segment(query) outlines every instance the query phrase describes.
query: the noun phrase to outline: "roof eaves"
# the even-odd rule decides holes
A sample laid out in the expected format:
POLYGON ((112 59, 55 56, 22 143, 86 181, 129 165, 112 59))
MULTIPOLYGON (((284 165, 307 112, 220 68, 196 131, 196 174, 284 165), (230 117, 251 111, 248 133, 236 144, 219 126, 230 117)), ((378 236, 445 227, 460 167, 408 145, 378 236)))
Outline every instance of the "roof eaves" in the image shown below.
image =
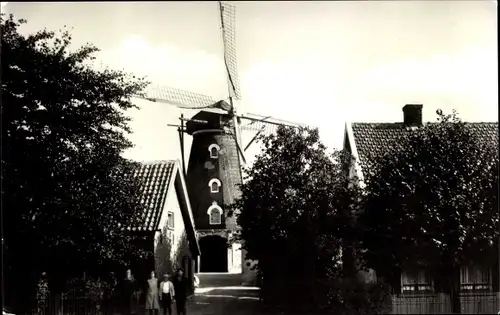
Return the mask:
POLYGON ((355 158, 355 162, 354 166, 356 175, 358 177, 359 183, 363 183, 364 178, 363 175, 360 160, 360 156, 359 156, 355 140, 351 122, 346 122, 346 131, 351 150, 351 155, 355 158))

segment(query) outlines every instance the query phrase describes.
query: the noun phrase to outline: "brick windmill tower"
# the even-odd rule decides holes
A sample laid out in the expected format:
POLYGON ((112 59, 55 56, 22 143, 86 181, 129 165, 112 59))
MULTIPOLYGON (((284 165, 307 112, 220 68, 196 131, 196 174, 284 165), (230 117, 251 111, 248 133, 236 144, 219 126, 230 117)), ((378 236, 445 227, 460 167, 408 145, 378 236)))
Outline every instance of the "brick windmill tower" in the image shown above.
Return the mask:
POLYGON ((252 272, 249 268, 252 263, 244 260, 245 252, 241 248, 241 244, 235 243, 229 244, 233 234, 239 231, 235 216, 227 217, 227 206, 232 204, 239 195, 239 186, 242 182, 242 168, 246 163, 245 152, 260 133, 273 133, 279 125, 299 126, 299 125, 259 115, 237 115, 235 102, 241 99, 236 60, 235 37, 235 7, 224 3, 219 3, 221 18, 221 26, 224 48, 224 59, 226 68, 228 87, 228 103, 224 100, 218 102, 209 108, 203 109, 194 116, 187 122, 185 130, 192 137, 192 141, 187 172, 188 188, 196 226, 200 240, 201 254, 198 272, 218 272, 243 273, 245 279, 251 279, 252 272), (241 139, 242 131, 257 132, 244 148, 241 139))
POLYGON ((181 115, 181 125, 168 125, 178 127, 180 139, 183 170, 186 175, 188 192, 202 255, 196 266, 197 271, 203 273, 222 273, 243 274, 243 279, 251 279, 253 274, 249 268, 253 263, 244 260, 245 254, 238 243, 231 243, 232 236, 239 231, 235 216, 227 217, 227 208, 240 194, 238 186, 242 183, 242 168, 246 163, 245 152, 260 134, 270 134, 275 132, 280 125, 297 126, 300 125, 271 117, 253 114, 237 115, 235 102, 241 100, 236 61, 235 34, 235 7, 231 4, 218 2, 224 50, 225 69, 227 74, 229 96, 226 100, 216 101, 208 96, 158 85, 150 86, 146 94, 137 96, 153 102, 159 102, 175 106, 181 109, 198 110, 200 111, 190 119, 186 119, 181 115), (184 162, 184 137, 186 133, 192 137, 192 141, 187 171, 184 162), (254 137, 243 147, 241 139, 241 132, 250 132, 254 137))

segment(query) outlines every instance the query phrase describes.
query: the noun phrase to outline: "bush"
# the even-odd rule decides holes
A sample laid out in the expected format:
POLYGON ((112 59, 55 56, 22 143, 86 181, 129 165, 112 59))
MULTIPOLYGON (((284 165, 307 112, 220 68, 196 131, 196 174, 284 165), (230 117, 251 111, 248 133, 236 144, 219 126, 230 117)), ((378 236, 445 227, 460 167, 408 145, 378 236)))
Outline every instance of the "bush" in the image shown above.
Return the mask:
POLYGON ((44 306, 47 302, 49 298, 49 288, 47 279, 45 273, 42 273, 42 276, 39 280, 37 286, 36 296, 37 308, 40 308, 44 306))
POLYGON ((339 281, 324 282, 318 285, 320 296, 318 300, 322 302, 318 307, 324 311, 330 313, 347 315, 354 314, 358 315, 369 314, 379 314, 390 313, 392 304, 391 305, 390 286, 384 283, 365 283, 358 280, 344 279, 339 281), (325 290, 328 293, 325 295, 325 290))
POLYGON ((263 296, 266 305, 270 310, 296 314, 302 313, 307 314, 328 314, 351 315, 386 314, 391 312, 392 302, 391 304, 390 286, 384 283, 365 283, 359 280, 353 279, 331 280, 318 279, 315 281, 304 281, 300 282, 299 279, 294 279, 272 278, 268 277, 264 285, 265 290, 263 296))
POLYGON ((67 293, 77 297, 82 297, 89 300, 94 301, 100 301, 107 297, 111 296, 112 290, 112 285, 106 282, 99 279, 87 278, 89 279, 75 278, 68 281, 68 287, 67 293))

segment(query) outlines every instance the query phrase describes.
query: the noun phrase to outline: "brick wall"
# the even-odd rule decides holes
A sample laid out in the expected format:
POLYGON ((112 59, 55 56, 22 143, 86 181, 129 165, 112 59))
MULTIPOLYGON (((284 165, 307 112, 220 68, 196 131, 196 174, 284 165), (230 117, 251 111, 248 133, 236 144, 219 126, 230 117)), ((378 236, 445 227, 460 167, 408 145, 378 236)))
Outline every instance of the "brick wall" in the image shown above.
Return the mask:
MULTIPOLYGON (((229 115, 213 114, 202 111, 193 118, 210 122, 204 125, 194 124, 188 127, 188 132, 198 131, 204 129, 217 129, 221 132, 210 132, 194 133, 193 138, 187 173, 187 184, 197 231, 206 230, 226 229, 232 231, 238 229, 235 216, 227 217, 227 206, 233 203, 241 194, 239 186, 242 182, 241 167, 238 149, 234 135, 234 124, 229 115), (224 212, 221 226, 210 225, 207 210, 215 199, 224 212), (218 194, 211 194, 208 184, 211 178, 218 178, 221 182, 222 186, 218 194), (213 142, 221 148, 218 159, 211 159, 208 149, 213 142), (218 115, 218 119, 213 118, 218 115)), ((246 251, 242 251, 242 282, 248 284, 255 283, 256 273, 248 268, 247 263, 254 265, 252 261, 245 260, 246 251)))
MULTIPOLYGON (((235 138, 230 134, 222 131, 220 132, 214 132, 194 134, 192 144, 187 173, 187 184, 196 227, 198 229, 222 229, 226 228, 232 230, 236 229, 236 221, 235 217, 227 217, 227 205, 232 204, 239 195, 239 191, 238 186, 241 182, 241 175, 239 158, 235 138), (214 200, 223 210, 222 225, 210 225, 207 211, 214 200), (216 178, 220 180, 222 185, 218 193, 211 193, 208 183, 212 178, 216 178), (217 159, 210 158, 210 153, 208 149, 211 144, 216 144, 220 147, 219 156, 217 159)), ((233 131, 233 126, 232 121, 228 116, 220 115, 222 130, 233 131)), ((206 126, 209 129, 213 126, 206 126)))

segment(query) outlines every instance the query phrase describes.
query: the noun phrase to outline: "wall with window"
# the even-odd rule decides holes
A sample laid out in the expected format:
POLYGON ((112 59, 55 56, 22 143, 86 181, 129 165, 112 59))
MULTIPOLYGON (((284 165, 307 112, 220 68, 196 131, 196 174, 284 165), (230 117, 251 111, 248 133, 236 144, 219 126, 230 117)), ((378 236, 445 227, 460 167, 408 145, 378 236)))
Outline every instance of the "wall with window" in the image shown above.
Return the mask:
POLYGON ((214 201, 210 207, 208 208, 207 213, 209 220, 209 224, 212 225, 218 225, 222 224, 223 213, 223 209, 214 201))
MULTIPOLYGON (((492 268, 475 265, 462 267, 460 273, 460 283, 462 292, 473 292, 482 291, 491 292, 498 286, 494 285, 493 272, 492 268)), ((435 282, 430 274, 424 271, 413 272, 403 272, 401 275, 401 293, 405 294, 414 293, 431 293, 436 292, 435 282)))
MULTIPOLYGON (((222 139, 225 136, 218 133, 202 133, 194 136, 190 156, 188 168, 187 185, 191 199, 191 205, 193 210, 193 214, 197 229, 201 230, 214 228, 209 222, 209 217, 207 213, 208 206, 209 208, 214 200, 222 207, 225 202, 226 193, 225 188, 228 184, 225 180, 224 173, 228 171, 227 166, 225 162, 227 158, 227 149, 225 143, 222 139)), ((222 223, 216 227, 218 229, 225 227, 225 219, 223 216, 222 223)))
POLYGON ((434 286, 432 278, 427 272, 423 271, 416 271, 412 272, 403 272, 401 276, 401 289, 402 293, 406 293, 433 292, 434 290, 434 286))
POLYGON ((208 149, 210 158, 213 159, 218 159, 219 156, 220 146, 215 143, 213 143, 209 145, 208 149))
POLYGON ((174 186, 171 186, 167 195, 162 217, 160 222, 161 232, 157 232, 155 236, 155 258, 157 270, 160 274, 171 273, 175 268, 179 266, 179 255, 190 255, 188 242, 186 238, 185 227, 179 201, 174 186))
POLYGON ((215 178, 213 178, 209 181, 208 185, 212 194, 220 193, 221 185, 222 185, 219 179, 215 178))
POLYGON ((474 266, 467 266, 461 268, 460 276, 461 290, 464 291, 492 291, 492 272, 491 268, 476 265, 474 266))

